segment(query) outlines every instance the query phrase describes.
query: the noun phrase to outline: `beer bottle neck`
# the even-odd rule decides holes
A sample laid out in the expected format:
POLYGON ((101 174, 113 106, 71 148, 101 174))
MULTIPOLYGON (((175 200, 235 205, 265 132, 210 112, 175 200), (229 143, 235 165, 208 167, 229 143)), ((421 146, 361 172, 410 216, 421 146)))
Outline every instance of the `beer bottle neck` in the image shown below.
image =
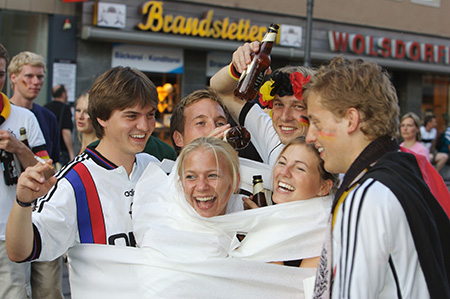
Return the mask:
POLYGON ((271 30, 269 30, 261 42, 260 49, 260 53, 263 53, 268 55, 271 51, 275 40, 277 35, 277 33, 271 30))

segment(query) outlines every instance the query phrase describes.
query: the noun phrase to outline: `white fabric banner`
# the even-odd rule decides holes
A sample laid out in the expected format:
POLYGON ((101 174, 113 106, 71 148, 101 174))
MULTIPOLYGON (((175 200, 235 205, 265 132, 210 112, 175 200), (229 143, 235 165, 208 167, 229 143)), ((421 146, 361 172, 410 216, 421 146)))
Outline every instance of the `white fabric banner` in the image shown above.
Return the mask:
MULTIPOLYGON (((291 267, 268 263, 274 261, 286 261, 320 256, 331 202, 331 197, 323 197, 254 209, 208 218, 200 217, 186 201, 175 176, 167 176, 157 165, 149 165, 137 185, 133 206, 133 228, 139 248, 129 248, 99 245, 79 245, 69 250, 70 276, 73 298, 294 298, 303 298, 303 280, 315 275, 316 269, 291 267), (235 236, 238 232, 247 235, 241 243, 235 236)), ((241 200, 235 196, 232 200, 241 200)))

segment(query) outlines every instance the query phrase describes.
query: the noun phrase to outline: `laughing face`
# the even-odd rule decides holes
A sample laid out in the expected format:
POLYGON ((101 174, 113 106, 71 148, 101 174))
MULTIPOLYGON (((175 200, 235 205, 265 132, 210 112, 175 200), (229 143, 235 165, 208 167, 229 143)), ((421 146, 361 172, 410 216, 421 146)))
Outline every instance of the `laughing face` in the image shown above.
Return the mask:
POLYGON ((226 160, 215 156, 212 150, 207 150, 200 148, 190 153, 186 158, 184 163, 183 178, 184 191, 187 202, 203 217, 211 217, 225 214, 226 208, 231 195, 234 191, 232 185, 232 174, 230 168, 222 161, 226 160))
POLYGON ((318 156, 311 147, 310 149, 306 144, 293 144, 286 148, 284 152, 280 156, 273 170, 273 190, 272 200, 276 203, 282 203, 308 199, 328 194, 331 186, 321 178, 319 170, 320 161, 318 156))
POLYGON ((291 96, 276 97, 273 101, 272 118, 273 122, 273 126, 279 136, 282 143, 286 144, 297 137, 306 135, 309 123, 307 119, 306 107, 303 101, 299 101, 295 96, 291 95, 291 96))
POLYGON ((108 120, 97 119, 104 129, 105 134, 102 139, 102 143, 105 143, 106 147, 102 153, 107 157, 119 157, 123 155, 134 157, 134 155, 143 151, 147 142, 155 127, 155 108, 150 106, 142 108, 138 105, 121 110, 114 110, 108 120))

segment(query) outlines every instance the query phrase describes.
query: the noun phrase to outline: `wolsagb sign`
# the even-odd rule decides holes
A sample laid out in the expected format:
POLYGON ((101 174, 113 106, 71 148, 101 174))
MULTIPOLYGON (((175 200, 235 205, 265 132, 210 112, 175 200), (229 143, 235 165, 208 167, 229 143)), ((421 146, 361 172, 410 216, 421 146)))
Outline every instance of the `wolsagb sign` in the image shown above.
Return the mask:
POLYGON ((394 39, 382 37, 374 37, 369 35, 355 34, 350 34, 345 32, 329 31, 328 35, 330 50, 334 52, 344 53, 349 52, 358 55, 363 55, 399 59, 404 59, 423 62, 450 65, 450 53, 449 46, 428 44, 415 41, 405 41, 398 39, 394 39))

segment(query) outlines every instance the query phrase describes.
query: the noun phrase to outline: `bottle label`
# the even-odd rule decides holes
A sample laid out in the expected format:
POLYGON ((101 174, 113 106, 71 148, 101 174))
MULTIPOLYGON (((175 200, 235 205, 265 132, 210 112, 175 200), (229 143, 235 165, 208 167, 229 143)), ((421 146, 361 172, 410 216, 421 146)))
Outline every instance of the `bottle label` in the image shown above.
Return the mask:
POLYGON ((243 71, 239 79, 239 83, 240 82, 246 77, 247 73, 251 73, 252 72, 254 67, 255 67, 256 60, 257 59, 253 58, 252 62, 248 65, 246 70, 243 71))
POLYGON ((264 42, 274 42, 276 39, 277 33, 275 32, 270 32, 266 34, 261 42, 261 43, 264 42))
POLYGON ((253 87, 254 90, 259 91, 261 85, 263 81, 265 72, 260 72, 262 73, 259 73, 255 81, 255 85, 253 87))
POLYGON ((253 186, 253 193, 254 195, 261 192, 265 192, 264 191, 263 183, 261 182, 257 183, 253 186))

